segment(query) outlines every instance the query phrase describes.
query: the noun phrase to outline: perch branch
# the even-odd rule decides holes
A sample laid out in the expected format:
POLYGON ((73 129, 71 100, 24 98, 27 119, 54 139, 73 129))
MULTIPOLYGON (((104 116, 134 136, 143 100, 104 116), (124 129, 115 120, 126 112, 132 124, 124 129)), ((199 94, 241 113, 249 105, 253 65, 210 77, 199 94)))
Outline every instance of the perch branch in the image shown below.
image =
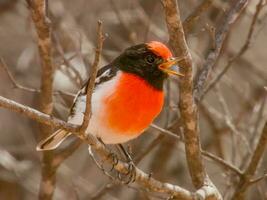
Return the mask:
MULTIPOLYGON (((100 142, 92 134, 84 135, 79 133, 80 129, 80 126, 74 125, 63 121, 29 107, 23 105, 13 101, 0 96, 0 107, 22 114, 40 123, 43 123, 50 126, 55 127, 61 128, 73 133, 83 140, 86 143, 92 146, 101 157, 103 161, 104 160, 113 165, 114 165, 114 169, 121 173, 126 173, 129 167, 128 163, 122 161, 117 158, 118 162, 115 162, 111 155, 111 152, 100 142)), ((198 196, 203 194, 200 192, 192 193, 187 190, 182 188, 178 186, 167 183, 163 183, 154 179, 150 175, 145 173, 139 169, 135 167, 136 175, 136 182, 139 184, 152 191, 164 193, 175 196, 180 199, 190 200, 193 199, 197 199, 198 196)))

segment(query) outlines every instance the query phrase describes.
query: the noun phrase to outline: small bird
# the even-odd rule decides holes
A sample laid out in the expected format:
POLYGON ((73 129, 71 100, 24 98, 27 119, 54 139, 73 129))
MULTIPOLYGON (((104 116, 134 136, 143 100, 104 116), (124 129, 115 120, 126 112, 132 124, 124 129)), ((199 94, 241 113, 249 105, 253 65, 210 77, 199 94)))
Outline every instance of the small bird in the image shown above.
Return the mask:
MULTIPOLYGON (((151 42, 139 44, 128 48, 120 55, 109 64, 103 67, 98 71, 94 89, 91 101, 92 106, 90 123, 86 131, 87 134, 92 134, 101 139, 106 144, 121 144, 137 137, 148 127, 160 112, 163 106, 164 100, 163 84, 165 79, 170 75, 183 76, 178 72, 170 69, 171 67, 179 62, 183 58, 174 58, 169 48, 162 43, 157 41, 151 41, 151 42)), ((78 93, 70 110, 70 114, 67 121, 74 124, 81 125, 86 107, 86 90, 89 80, 78 93)), ((71 134, 63 129, 59 129, 50 136, 39 143, 37 147, 38 151, 47 150, 51 150, 56 148, 71 134)))

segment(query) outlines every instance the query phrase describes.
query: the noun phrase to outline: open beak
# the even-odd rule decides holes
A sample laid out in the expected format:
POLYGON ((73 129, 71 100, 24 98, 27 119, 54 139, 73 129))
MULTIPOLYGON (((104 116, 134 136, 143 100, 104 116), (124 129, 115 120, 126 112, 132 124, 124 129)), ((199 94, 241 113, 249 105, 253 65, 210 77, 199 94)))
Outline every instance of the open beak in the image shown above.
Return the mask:
POLYGON ((171 67, 175 65, 179 62, 184 59, 184 57, 180 58, 182 57, 173 57, 171 58, 166 60, 166 61, 159 65, 159 68, 163 71, 170 75, 183 76, 185 75, 183 74, 182 74, 176 71, 170 69, 171 67))

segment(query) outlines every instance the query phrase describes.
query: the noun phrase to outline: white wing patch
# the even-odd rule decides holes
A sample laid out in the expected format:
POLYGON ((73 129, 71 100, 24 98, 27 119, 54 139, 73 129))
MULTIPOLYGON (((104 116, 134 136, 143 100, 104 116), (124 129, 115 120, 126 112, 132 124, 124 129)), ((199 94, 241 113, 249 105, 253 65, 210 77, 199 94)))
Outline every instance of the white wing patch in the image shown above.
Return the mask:
MULTIPOLYGON (((92 95, 91 104, 92 102, 92 114, 89 125, 86 132, 94 135, 97 137, 101 138, 104 143, 109 144, 113 144, 122 143, 134 138, 140 134, 132 135, 125 135, 122 133, 118 133, 114 131, 107 125, 103 119, 105 116, 105 106, 103 102, 102 102, 105 97, 111 95, 117 85, 119 78, 120 80, 121 73, 117 72, 116 76, 110 79, 110 71, 108 70, 102 74, 96 81, 99 81, 100 84, 97 85, 92 95), (103 82, 103 78, 109 78, 109 80, 103 82)), ((68 122, 75 124, 81 125, 83 120, 84 114, 86 107, 86 95, 82 92, 83 88, 78 94, 75 100, 70 117, 69 116, 68 122)))

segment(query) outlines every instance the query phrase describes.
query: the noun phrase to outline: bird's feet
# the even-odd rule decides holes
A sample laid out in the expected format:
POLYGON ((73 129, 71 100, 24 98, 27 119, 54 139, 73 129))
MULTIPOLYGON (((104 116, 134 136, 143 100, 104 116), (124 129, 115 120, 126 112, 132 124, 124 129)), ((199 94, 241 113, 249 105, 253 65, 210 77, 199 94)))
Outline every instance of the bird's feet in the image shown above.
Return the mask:
POLYGON ((125 184, 129 184, 135 182, 136 176, 136 167, 131 156, 128 152, 123 146, 124 145, 120 144, 118 145, 123 154, 124 154, 126 161, 128 165, 127 172, 123 174, 118 174, 118 176, 120 180, 121 181, 125 184), (128 180, 125 180, 126 179, 128 180))

